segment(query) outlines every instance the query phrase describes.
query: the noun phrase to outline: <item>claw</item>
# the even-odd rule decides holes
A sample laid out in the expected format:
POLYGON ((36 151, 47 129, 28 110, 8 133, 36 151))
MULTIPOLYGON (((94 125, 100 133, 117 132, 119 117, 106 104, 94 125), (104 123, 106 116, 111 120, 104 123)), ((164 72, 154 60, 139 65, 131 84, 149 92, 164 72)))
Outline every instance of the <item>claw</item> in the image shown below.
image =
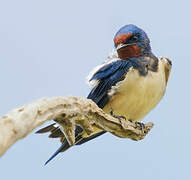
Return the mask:
POLYGON ((120 119, 118 120, 122 119, 126 120, 126 117, 125 116, 121 116, 114 114, 112 109, 111 108, 110 115, 113 116, 115 118, 120 119))
POLYGON ((122 124, 124 123, 120 120, 123 120, 121 119, 126 120, 126 117, 125 116, 121 116, 114 114, 112 109, 111 108, 110 115, 113 116, 115 118, 117 118, 120 122, 122 124))
POLYGON ((135 122, 136 128, 138 127, 141 128, 142 132, 143 131, 145 127, 144 123, 139 122, 135 122))
POLYGON ((112 117, 114 115, 113 110, 114 109, 111 109, 110 114, 112 117))

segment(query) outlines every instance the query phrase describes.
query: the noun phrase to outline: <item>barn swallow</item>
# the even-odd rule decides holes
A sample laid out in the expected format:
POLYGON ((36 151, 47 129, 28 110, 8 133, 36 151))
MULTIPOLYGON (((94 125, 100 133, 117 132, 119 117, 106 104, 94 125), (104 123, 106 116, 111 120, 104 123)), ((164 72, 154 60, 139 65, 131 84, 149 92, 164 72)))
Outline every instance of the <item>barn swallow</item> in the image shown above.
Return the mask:
MULTIPOLYGON (((166 58, 158 58, 152 53, 149 39, 146 33, 141 29, 134 25, 130 24, 121 28, 114 37, 114 52, 108 57, 107 61, 97 67, 89 74, 88 79, 89 84, 93 87, 87 98, 93 101, 107 113, 113 113, 117 116, 121 117, 122 116, 133 122, 140 122, 159 102, 163 96, 164 96, 171 68, 171 61, 166 58)), ((63 152, 70 148, 70 146, 60 128, 55 123, 43 128, 36 132, 39 133, 52 132, 48 137, 55 138, 60 137, 62 145, 59 148, 46 162, 46 164, 55 157, 58 153, 63 152)), ((75 137, 76 145, 80 145, 105 133, 106 132, 94 126, 94 133, 88 135, 80 126, 76 126, 75 137)))

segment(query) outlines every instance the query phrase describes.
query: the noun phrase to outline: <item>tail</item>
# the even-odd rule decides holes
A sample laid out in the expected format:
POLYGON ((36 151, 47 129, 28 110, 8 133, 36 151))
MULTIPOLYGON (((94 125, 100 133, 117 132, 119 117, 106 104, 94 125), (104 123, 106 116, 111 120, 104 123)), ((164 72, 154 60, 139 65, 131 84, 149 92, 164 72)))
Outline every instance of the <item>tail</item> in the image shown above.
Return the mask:
POLYGON ((63 152, 66 151, 69 147, 70 149, 70 146, 66 139, 65 139, 63 143, 56 151, 45 163, 44 165, 48 164, 54 157, 57 157, 55 156, 61 152, 63 152))
MULTIPOLYGON (((45 165, 47 164, 55 157, 61 152, 63 152, 67 150, 71 147, 66 139, 65 138, 63 143, 56 151, 45 163, 45 165)), ((87 138, 82 138, 81 136, 77 136, 76 138, 76 142, 75 145, 80 145, 86 142, 99 136, 105 133, 105 131, 98 133, 87 138)))
MULTIPOLYGON (((36 133, 45 133, 50 132, 52 133, 48 136, 51 138, 60 138, 61 143, 62 143, 61 145, 56 151, 45 163, 45 165, 47 164, 55 157, 61 152, 63 152, 67 150, 71 147, 68 142, 64 135, 60 129, 60 128, 56 126, 55 127, 56 123, 54 123, 50 125, 37 131, 36 133)), ((75 135, 75 145, 80 145, 93 139, 105 133, 105 131, 102 131, 85 138, 83 136, 83 130, 80 126, 76 126, 75 135)))
MULTIPOLYGON (((61 146, 57 149, 55 153, 45 162, 45 165, 48 163, 61 152, 63 152, 67 150, 71 147, 68 142, 66 138, 64 138, 64 139, 61 146)), ((76 144, 81 141, 82 138, 81 135, 78 134, 82 131, 81 130, 76 128, 77 129, 75 133, 76 133, 76 135, 75 139, 76 143, 74 144, 76 144)))

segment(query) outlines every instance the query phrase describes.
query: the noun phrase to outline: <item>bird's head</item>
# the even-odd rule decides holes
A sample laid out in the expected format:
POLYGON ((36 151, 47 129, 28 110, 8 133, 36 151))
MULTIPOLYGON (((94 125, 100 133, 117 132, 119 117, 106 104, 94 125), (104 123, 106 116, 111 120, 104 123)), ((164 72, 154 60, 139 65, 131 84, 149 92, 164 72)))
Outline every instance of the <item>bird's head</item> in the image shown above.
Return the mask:
POLYGON ((151 52, 150 41, 145 32, 141 29, 134 25, 130 24, 121 28, 116 34, 114 38, 114 42, 116 50, 120 59, 126 59, 128 58, 140 56, 148 54, 151 52))

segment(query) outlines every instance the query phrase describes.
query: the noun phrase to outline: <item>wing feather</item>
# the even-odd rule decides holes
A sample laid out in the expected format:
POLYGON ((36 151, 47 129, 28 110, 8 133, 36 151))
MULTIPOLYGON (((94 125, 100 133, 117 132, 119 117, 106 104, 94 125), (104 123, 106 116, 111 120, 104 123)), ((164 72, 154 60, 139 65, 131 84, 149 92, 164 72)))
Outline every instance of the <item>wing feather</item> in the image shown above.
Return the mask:
POLYGON ((99 83, 94 87, 90 93, 87 98, 91 99, 101 108, 103 108, 107 103, 109 99, 108 91, 119 82, 123 80, 124 79, 126 74, 132 65, 131 61, 127 60, 118 60, 104 66, 94 74, 90 80, 90 81, 95 80, 99 81, 99 83))

